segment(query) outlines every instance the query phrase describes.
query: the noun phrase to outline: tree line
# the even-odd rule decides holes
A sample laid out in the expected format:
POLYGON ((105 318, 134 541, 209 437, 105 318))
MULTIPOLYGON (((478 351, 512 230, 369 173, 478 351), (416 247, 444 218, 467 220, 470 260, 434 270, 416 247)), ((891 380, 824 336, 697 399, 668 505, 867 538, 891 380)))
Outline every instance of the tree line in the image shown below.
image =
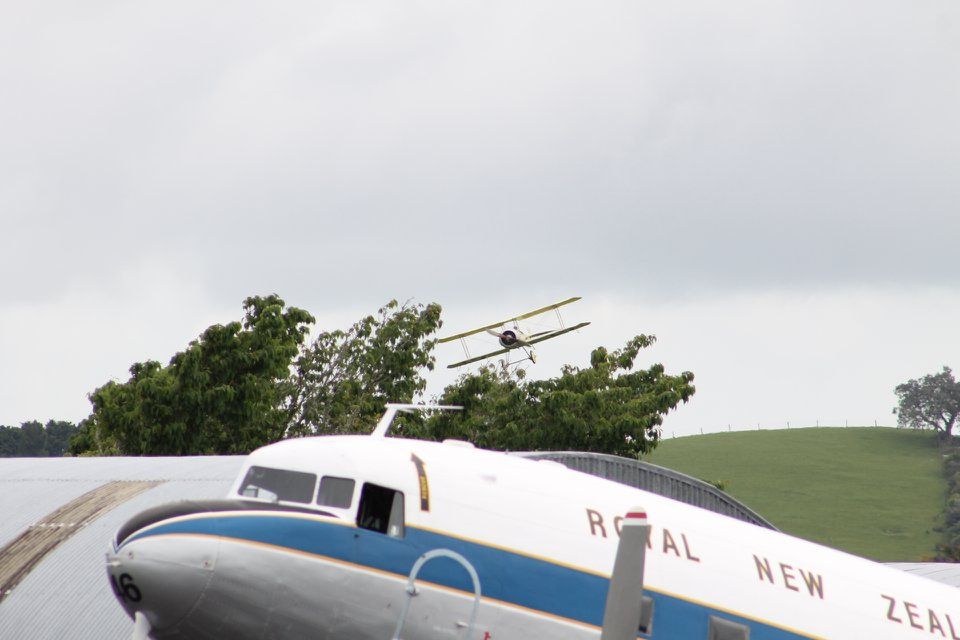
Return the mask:
MULTIPOLYGON (((408 402, 422 395, 427 385, 423 375, 435 367, 436 334, 442 325, 440 305, 390 302, 347 328, 320 331, 308 342, 308 333, 315 320, 309 312, 288 305, 276 295, 245 299, 243 320, 211 326, 163 365, 156 360, 132 364, 128 381, 110 381, 89 393, 93 412, 81 422, 69 448, 72 454, 138 455, 240 454, 287 437, 370 432, 388 402, 408 402)), ((635 368, 639 352, 655 343, 655 336, 638 335, 618 349, 595 348, 586 367, 565 366, 557 377, 534 381, 490 365, 461 376, 433 400, 464 406, 464 412, 404 417, 398 421, 397 435, 435 440, 457 438, 497 450, 571 449, 637 456, 657 446, 663 417, 695 394, 692 372, 669 375, 661 364, 635 368)))
POLYGON ((77 432, 78 427, 71 422, 50 420, 45 425, 38 421, 30 421, 22 423, 19 427, 11 426, 0 426, 0 457, 57 457, 65 455, 68 450, 70 438, 77 432))

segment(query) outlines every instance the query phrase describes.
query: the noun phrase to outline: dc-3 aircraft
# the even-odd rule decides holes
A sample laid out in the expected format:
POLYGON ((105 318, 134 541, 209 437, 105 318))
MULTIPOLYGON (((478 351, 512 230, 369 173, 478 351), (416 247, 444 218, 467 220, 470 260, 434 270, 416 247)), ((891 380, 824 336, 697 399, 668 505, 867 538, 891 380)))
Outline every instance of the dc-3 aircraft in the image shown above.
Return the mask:
POLYGON ((440 344, 460 339, 467 359, 450 364, 447 368, 455 368, 507 353, 515 349, 521 349, 526 356, 512 363, 509 358, 502 361, 504 369, 529 359, 532 363, 536 363, 536 355, 533 348, 534 344, 557 337, 564 334, 588 326, 590 322, 583 322, 570 327, 564 327, 559 311, 559 307, 578 301, 582 297, 572 297, 565 300, 495 323, 443 338, 439 339, 440 344), (464 338, 477 334, 483 332, 496 336, 502 349, 471 358, 464 338), (526 334, 519 326, 520 321, 551 311, 555 309, 560 328, 526 334))
POLYGON ((131 519, 117 532, 107 559, 108 574, 119 602, 134 620, 133 638, 421 640, 628 640, 739 640, 928 638, 960 639, 960 594, 957 589, 796 538, 546 462, 478 449, 457 440, 439 443, 385 437, 395 413, 410 406, 391 404, 372 435, 288 439, 251 453, 225 500, 181 502, 151 509, 131 519))

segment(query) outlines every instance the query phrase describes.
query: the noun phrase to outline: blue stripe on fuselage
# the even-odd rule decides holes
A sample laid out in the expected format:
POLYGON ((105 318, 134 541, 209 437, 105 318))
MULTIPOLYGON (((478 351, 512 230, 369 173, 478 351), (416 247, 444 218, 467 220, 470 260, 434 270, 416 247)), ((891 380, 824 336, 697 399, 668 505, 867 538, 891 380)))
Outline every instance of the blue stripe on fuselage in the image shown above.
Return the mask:
MULTIPOLYGON (((428 551, 441 548, 455 551, 468 559, 478 573, 484 597, 596 626, 601 626, 608 582, 605 578, 543 560, 422 529, 407 526, 405 538, 400 539, 363 529, 307 518, 260 514, 205 515, 174 520, 131 535, 123 545, 145 537, 174 534, 211 535, 266 544, 325 557, 407 577, 419 556, 428 551)), ((735 616, 677 598, 647 591, 655 602, 655 631, 658 637, 681 638, 706 638, 707 618, 713 613, 749 625, 754 640, 786 640, 804 637, 774 627, 735 616)), ((423 566, 418 579, 470 593, 474 590, 471 580, 463 566, 448 558, 437 558, 423 566)))

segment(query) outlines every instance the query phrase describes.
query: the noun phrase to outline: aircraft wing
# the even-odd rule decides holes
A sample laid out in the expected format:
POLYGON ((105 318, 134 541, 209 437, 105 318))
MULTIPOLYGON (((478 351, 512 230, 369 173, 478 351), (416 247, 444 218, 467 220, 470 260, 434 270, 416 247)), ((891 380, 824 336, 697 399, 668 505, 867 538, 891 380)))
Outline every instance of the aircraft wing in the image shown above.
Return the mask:
POLYGON ((590 324, 590 322, 583 322, 574 326, 550 332, 546 335, 536 337, 528 341, 527 344, 533 344, 547 340, 584 327, 590 324))
POLYGON ((444 343, 485 331, 489 329, 494 329, 510 322, 524 319, 538 315, 565 305, 578 301, 582 297, 576 296, 548 306, 507 319, 503 321, 491 324, 458 334, 439 339, 437 343, 444 343))
POLYGON ((484 326, 465 332, 439 339, 438 339, 437 343, 444 343, 483 332, 489 329, 497 328, 510 321, 510 319, 504 321, 484 326))
POLYGON ((448 365, 447 368, 455 368, 464 365, 469 364, 491 357, 506 353, 511 349, 502 349, 497 351, 474 357, 448 365))
POLYGON ((543 307, 539 309, 523 314, 511 319, 512 320, 520 320, 535 316, 557 308, 577 301, 581 299, 580 295, 575 297, 572 297, 557 303, 543 307))

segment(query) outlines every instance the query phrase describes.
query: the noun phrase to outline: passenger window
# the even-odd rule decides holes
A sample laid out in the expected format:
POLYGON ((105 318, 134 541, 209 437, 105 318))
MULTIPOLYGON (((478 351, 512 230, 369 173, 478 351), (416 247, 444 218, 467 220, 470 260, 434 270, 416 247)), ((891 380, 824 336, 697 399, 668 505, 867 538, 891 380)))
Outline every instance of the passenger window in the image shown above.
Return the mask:
POLYGON ((654 602, 652 598, 647 596, 642 596, 641 603, 641 613, 638 631, 642 634, 652 634, 652 626, 654 610, 654 602))
POLYGON ((709 627, 708 640, 749 640, 750 634, 750 629, 748 626, 715 616, 710 616, 709 627))
POLYGON ((357 525, 362 528, 375 531, 399 538, 404 536, 404 498, 402 492, 367 483, 365 483, 362 490, 357 518, 357 525))
POLYGON ((248 470, 239 492, 242 496, 275 501, 286 501, 304 503, 312 502, 317 480, 315 474, 272 468, 253 466, 248 470))
POLYGON ((321 478, 317 501, 317 505, 340 508, 349 508, 352 503, 352 499, 355 485, 355 481, 351 479, 327 476, 321 478))

